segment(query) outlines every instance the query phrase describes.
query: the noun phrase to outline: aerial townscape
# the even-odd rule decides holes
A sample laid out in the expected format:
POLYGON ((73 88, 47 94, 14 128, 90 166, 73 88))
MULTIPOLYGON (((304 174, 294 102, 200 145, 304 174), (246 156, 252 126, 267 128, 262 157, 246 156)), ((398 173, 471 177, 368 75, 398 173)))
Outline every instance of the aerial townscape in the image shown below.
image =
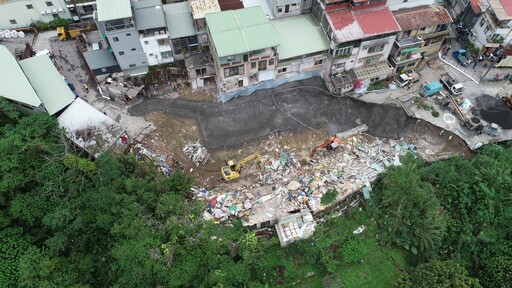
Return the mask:
POLYGON ((512 0, 0 0, 0 287, 247 287, 362 288, 399 287, 512 288, 512 0))

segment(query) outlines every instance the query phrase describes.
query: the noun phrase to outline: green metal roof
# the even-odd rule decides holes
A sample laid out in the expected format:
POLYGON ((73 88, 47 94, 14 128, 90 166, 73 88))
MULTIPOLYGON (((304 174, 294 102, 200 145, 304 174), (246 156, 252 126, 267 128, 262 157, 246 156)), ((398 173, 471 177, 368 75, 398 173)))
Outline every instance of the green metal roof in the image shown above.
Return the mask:
POLYGON ((160 0, 146 0, 144 1, 140 1, 134 2, 133 8, 134 8, 135 25, 138 30, 143 30, 157 28, 166 27, 166 24, 164 12, 162 8, 162 4, 160 0))
POLYGON ((35 107, 40 106, 42 102, 40 100, 15 59, 8 49, 4 46, 0 44, 0 61, 1 65, 0 74, 0 96, 22 103, 35 107))
POLYGON ((125 18, 132 17, 132 12, 131 7, 130 0, 97 0, 96 2, 98 14, 98 21, 106 21, 125 18))
POLYGON ((277 49, 279 55, 279 59, 287 59, 312 53, 324 51, 329 49, 329 42, 323 31, 310 15, 299 15, 285 18, 271 20, 270 23, 274 28, 280 44, 277 49))
POLYGON ((178 3, 163 5, 166 17, 167 23, 167 28, 169 32, 171 39, 186 37, 198 34, 193 26, 193 21, 190 9, 189 2, 187 1, 178 3))
POLYGON ((217 52, 218 57, 222 57, 245 53, 266 48, 278 46, 279 43, 272 26, 269 22, 260 6, 256 6, 237 10, 232 10, 216 13, 212 13, 205 16, 208 28, 211 34, 213 44, 217 52))
POLYGON ((75 98, 72 92, 65 82, 63 78, 47 55, 42 55, 23 60, 19 62, 20 65, 27 78, 43 103, 45 108, 51 116, 61 110, 73 102, 75 98))

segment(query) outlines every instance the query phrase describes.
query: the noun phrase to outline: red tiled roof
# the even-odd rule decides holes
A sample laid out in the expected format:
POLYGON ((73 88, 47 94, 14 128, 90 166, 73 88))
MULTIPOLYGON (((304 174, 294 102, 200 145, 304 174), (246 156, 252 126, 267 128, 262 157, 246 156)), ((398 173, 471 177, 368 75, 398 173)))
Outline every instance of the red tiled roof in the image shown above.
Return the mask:
POLYGON ((327 18, 336 37, 339 43, 344 42, 360 39, 364 37, 364 33, 354 17, 351 11, 332 11, 327 13, 327 18))
POLYGON ((218 0, 219 5, 221 9, 221 11, 233 10, 242 9, 244 8, 243 2, 239 0, 218 0))
POLYGON ((508 16, 512 16, 512 1, 508 0, 499 0, 501 4, 506 12, 508 16))
POLYGON ((370 36, 387 33, 400 31, 400 28, 388 7, 382 7, 377 9, 367 10, 355 12, 353 14, 365 36, 370 36))
POLYGON ((402 9, 392 12, 396 20, 400 26, 402 30, 407 31, 435 25, 445 24, 452 23, 452 19, 450 15, 446 9, 440 6, 436 5, 429 6, 425 5, 411 8, 402 9))

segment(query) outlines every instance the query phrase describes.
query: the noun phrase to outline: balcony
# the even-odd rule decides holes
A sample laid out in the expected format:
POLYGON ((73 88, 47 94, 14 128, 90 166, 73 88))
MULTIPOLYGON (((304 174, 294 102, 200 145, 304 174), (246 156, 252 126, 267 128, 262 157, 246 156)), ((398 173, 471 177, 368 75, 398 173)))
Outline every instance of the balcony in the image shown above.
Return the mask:
POLYGON ((428 39, 437 37, 442 36, 449 35, 450 33, 450 29, 445 29, 447 30, 443 30, 435 32, 424 34, 419 37, 422 37, 424 39, 428 39))
POLYGON ((504 43, 504 39, 503 35, 498 34, 494 34, 486 37, 486 39, 488 43, 495 43, 500 44, 504 43))
POLYGON ((105 22, 105 27, 106 31, 112 31, 126 29, 135 27, 133 20, 134 19, 128 18, 124 18, 126 19, 121 19, 109 21, 105 22))
POLYGON ((404 50, 402 50, 400 55, 396 57, 391 59, 391 64, 395 67, 401 65, 412 63, 417 61, 421 58, 421 54, 416 52, 417 53, 409 53, 404 55, 404 50))
POLYGON ((402 39, 396 41, 399 47, 402 48, 413 46, 417 46, 421 47, 424 43, 424 41, 422 38, 418 37, 412 37, 408 38, 402 39))

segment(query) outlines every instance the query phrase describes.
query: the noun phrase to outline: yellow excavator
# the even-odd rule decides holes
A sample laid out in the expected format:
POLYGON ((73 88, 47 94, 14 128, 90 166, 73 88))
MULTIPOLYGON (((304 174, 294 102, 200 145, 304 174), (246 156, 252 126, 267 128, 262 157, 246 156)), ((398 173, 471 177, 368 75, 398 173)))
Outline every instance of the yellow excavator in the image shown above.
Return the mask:
POLYGON ((236 179, 240 176, 240 172, 243 164, 247 163, 247 162, 255 160, 259 165, 260 161, 260 157, 259 153, 255 153, 237 162, 236 160, 231 160, 227 161, 227 166, 222 167, 221 170, 222 175, 225 180, 228 181, 236 179))
POLYGON ((59 26, 56 30, 58 37, 59 40, 62 41, 75 38, 80 34, 94 30, 94 28, 91 22, 82 22, 80 23, 73 23, 66 26, 59 26))
POLYGON ((510 108, 512 108, 512 95, 507 97, 502 97, 502 101, 504 101, 506 105, 510 108))

